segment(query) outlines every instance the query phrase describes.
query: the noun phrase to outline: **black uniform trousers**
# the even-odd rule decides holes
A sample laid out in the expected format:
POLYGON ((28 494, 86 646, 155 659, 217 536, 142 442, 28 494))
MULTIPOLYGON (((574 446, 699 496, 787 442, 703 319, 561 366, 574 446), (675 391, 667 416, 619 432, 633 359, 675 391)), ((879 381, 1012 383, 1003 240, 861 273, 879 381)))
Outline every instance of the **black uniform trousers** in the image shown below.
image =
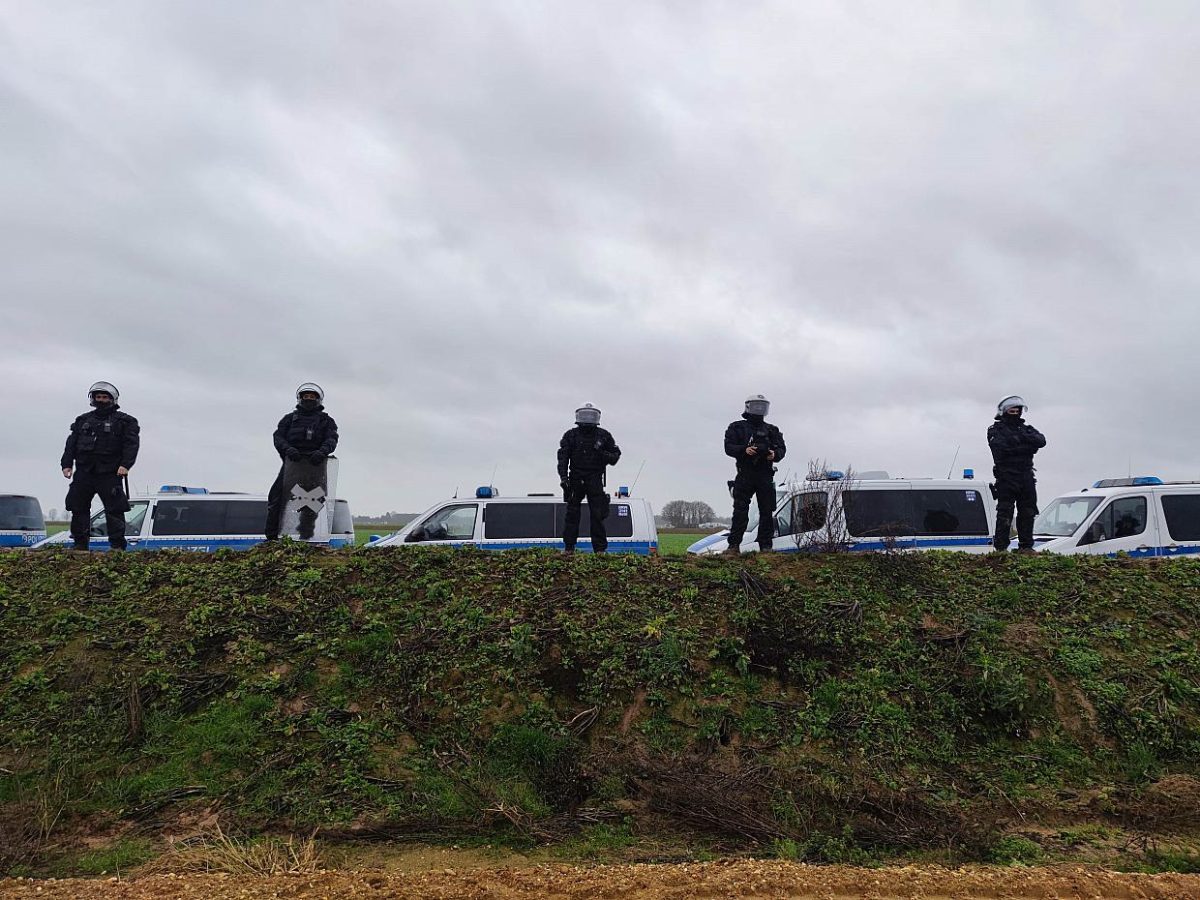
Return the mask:
POLYGON ((269 541, 279 537, 280 525, 284 503, 282 495, 284 470, 286 466, 286 461, 281 466, 279 473, 270 488, 268 494, 266 523, 264 530, 265 536, 269 541))
POLYGON ((733 515, 728 541, 730 548, 739 549, 748 523, 750 500, 757 497, 759 516, 757 541, 761 550, 772 549, 774 530, 774 512, 777 500, 773 466, 765 466, 761 470, 743 469, 738 471, 733 486, 733 515))
POLYGON ((608 542, 605 521, 609 513, 610 501, 604 484, 603 477, 599 472, 580 476, 571 475, 568 480, 568 486, 565 492, 566 509, 563 532, 563 539, 566 551, 573 551, 578 538, 581 515, 581 504, 586 496, 589 509, 592 549, 594 553, 606 552, 608 542))
POLYGON ((100 497, 105 513, 108 540, 112 549, 126 549, 125 513, 129 508, 128 500, 122 486, 122 477, 113 472, 104 474, 77 468, 68 492, 65 505, 71 512, 70 533, 76 549, 85 550, 89 549, 91 510, 92 499, 96 496, 100 497))
POLYGON ((1033 524, 1038 513, 1036 481, 1033 471, 1023 473, 996 473, 996 531, 993 544, 998 551, 1006 550, 1010 544, 1013 515, 1015 506, 1019 549, 1031 549, 1033 545, 1033 524))
MULTIPOLYGON (((267 513, 264 533, 267 540, 276 540, 279 536, 282 516, 287 500, 284 496, 284 477, 287 464, 286 459, 268 492, 267 513)), ((304 540, 310 539, 314 533, 317 513, 305 505, 299 512, 298 536, 304 540)))

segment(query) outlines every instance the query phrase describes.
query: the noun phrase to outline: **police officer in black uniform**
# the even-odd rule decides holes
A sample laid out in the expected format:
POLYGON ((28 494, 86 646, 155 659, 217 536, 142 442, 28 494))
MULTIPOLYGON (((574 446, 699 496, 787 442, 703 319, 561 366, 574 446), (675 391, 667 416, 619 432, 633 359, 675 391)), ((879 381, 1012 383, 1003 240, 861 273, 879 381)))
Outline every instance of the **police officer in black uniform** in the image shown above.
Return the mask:
POLYGON ((119 410, 119 391, 108 382, 97 382, 90 387, 88 395, 92 410, 76 418, 70 428, 61 460, 63 476, 73 480, 67 494, 65 505, 71 512, 70 532, 77 550, 89 550, 91 507, 93 497, 99 496, 104 507, 110 548, 121 551, 126 547, 124 514, 131 508, 121 482, 136 462, 140 441, 140 431, 137 419, 119 410))
POLYGON ((314 383, 304 383, 296 389, 297 404, 295 410, 285 415, 279 422, 273 436, 274 445, 283 463, 278 476, 269 490, 265 534, 267 540, 278 540, 283 507, 283 479, 286 462, 306 459, 314 465, 319 465, 336 450, 339 438, 336 421, 323 410, 324 391, 314 383))
POLYGON ((593 553, 605 553, 607 548, 607 536, 604 521, 609 512, 610 500, 605 488, 605 467, 617 464, 622 452, 608 431, 599 427, 601 411, 588 403, 576 410, 575 419, 576 425, 563 435, 557 455, 557 467, 564 498, 567 505, 563 534, 565 553, 573 553, 578 536, 582 502, 586 495, 589 509, 593 553))
POLYGON ((725 453, 736 460, 736 476, 732 485, 733 515, 726 553, 738 555, 748 521, 750 500, 756 496, 759 510, 757 541, 762 552, 772 550, 776 496, 774 480, 775 464, 784 458, 786 447, 782 432, 775 426, 766 422, 765 417, 769 410, 769 401, 760 393, 747 398, 742 419, 728 425, 724 439, 725 453))
POLYGON ((1038 512, 1033 457, 1047 442, 1045 437, 1034 427, 1025 423, 1023 414, 1028 407, 1022 397, 1014 395, 1003 399, 998 405, 994 423, 988 428, 988 443, 993 455, 995 483, 993 493, 997 501, 995 547, 998 552, 1008 549, 1015 504, 1019 551, 1031 551, 1033 547, 1033 524, 1038 512))

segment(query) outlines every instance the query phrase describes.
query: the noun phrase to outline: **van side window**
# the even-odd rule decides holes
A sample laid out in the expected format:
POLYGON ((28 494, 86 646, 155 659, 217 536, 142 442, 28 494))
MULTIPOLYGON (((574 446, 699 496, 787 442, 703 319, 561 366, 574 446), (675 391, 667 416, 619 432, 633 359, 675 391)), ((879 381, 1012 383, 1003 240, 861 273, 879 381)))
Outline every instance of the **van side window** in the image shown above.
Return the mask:
POLYGON ((1161 500, 1168 531, 1173 541, 1200 541, 1200 494, 1179 494, 1177 495, 1162 495, 1161 500))
MULTIPOLYGON (((633 537, 633 516, 629 503, 610 503, 609 515, 604 519, 608 539, 633 537)), ((587 502, 582 505, 579 529, 579 539, 590 539, 590 517, 587 502)), ((566 507, 565 503, 557 503, 555 514, 555 538, 561 538, 565 521, 566 507)))
POLYGON ((800 533, 812 531, 825 527, 826 522, 828 498, 826 492, 808 492, 800 495, 793 503, 798 507, 794 516, 796 523, 796 531, 800 533))
POLYGON ((226 510, 222 534, 251 535, 258 535, 264 533, 266 515, 266 501, 241 500, 225 502, 226 510))
POLYGON ((484 536, 488 539, 551 539, 555 537, 555 504, 551 502, 543 503, 518 503, 490 502, 484 506, 484 536))
POLYGON ((157 536, 226 535, 251 535, 262 534, 266 515, 266 501, 243 501, 172 499, 159 501, 154 508, 152 533, 157 536))
POLYGON ((1078 544, 1080 546, 1137 535, 1144 532, 1147 524, 1147 501, 1145 496, 1116 498, 1104 508, 1093 523, 1088 528, 1085 534, 1078 544))
POLYGON ((910 489, 906 488, 901 490, 846 490, 842 499, 848 531, 852 537, 912 536, 910 489))
POLYGON ((976 490, 940 490, 915 488, 910 492, 913 509, 913 525, 917 536, 948 535, 972 535, 985 536, 990 533, 981 493, 976 490))
POLYGON ((478 506, 472 503, 446 507, 429 516, 417 529, 410 533, 409 541, 473 540, 478 506))
MULTIPOLYGON (((140 534, 149 503, 144 501, 130 503, 131 508, 125 513, 126 529, 126 535, 133 538, 140 534)), ((107 526, 106 515, 103 510, 93 516, 89 530, 90 536, 107 536, 107 526)))

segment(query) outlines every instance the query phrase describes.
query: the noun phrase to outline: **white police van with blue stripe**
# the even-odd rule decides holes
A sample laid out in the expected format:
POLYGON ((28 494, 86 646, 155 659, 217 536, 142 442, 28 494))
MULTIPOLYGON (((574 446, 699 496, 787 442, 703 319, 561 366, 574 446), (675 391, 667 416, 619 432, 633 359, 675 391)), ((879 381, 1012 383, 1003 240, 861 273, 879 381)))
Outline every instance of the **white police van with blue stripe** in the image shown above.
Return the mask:
MULTIPOLYGON (((962 479, 920 479, 890 478, 886 472, 869 472, 846 479, 842 472, 824 472, 802 482, 783 486, 775 513, 775 552, 815 552, 837 550, 864 552, 894 550, 952 550, 973 553, 988 552, 995 525, 995 506, 989 492, 973 479, 973 470, 966 469, 962 479)), ((700 540, 689 547, 689 554, 714 555, 727 549, 728 529, 700 540)), ((740 552, 756 552, 757 513, 753 508, 740 552)))
MULTIPOLYGON (((564 549, 562 533, 567 505, 555 494, 530 494, 526 496, 503 497, 491 486, 477 488, 474 498, 443 501, 426 510, 401 530, 367 544, 368 548, 426 546, 475 547, 488 550, 527 549, 531 548, 564 549)), ((653 513, 647 500, 629 497, 628 489, 621 487, 611 500, 610 511, 605 521, 609 553, 658 554, 658 538, 653 513)), ((590 519, 585 501, 582 511, 576 552, 591 552, 590 519)))
POLYGON ((1123 554, 1133 557, 1169 558, 1200 555, 1200 482, 1166 482, 1154 476, 1098 480, 1091 487, 1055 498, 1034 521, 1035 550, 1042 552, 1112 556, 1123 554))
POLYGON ((11 494, 0 494, 0 549, 30 547, 45 539, 47 534, 40 504, 36 497, 11 494))
MULTIPOLYGON (((211 492, 204 488, 164 485, 157 494, 130 498, 130 510, 125 513, 127 546, 129 550, 181 549, 194 551, 211 552, 221 549, 247 549, 265 541, 266 496, 234 493, 211 492)), ((353 546, 355 538, 351 513, 346 500, 335 500, 329 547, 353 546)), ((91 518, 90 549, 100 551, 109 551, 105 515, 102 510, 91 518)), ((73 545, 69 533, 61 532, 36 545, 36 549, 73 545)))

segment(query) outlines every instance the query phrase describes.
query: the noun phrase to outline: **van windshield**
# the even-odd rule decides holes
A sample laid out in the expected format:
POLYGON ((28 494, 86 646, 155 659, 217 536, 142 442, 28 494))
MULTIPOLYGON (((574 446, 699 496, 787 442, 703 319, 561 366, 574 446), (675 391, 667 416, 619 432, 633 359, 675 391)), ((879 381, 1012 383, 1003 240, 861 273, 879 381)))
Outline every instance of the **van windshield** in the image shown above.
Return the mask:
POLYGON ((40 505, 36 499, 31 497, 8 496, 0 498, 0 530, 35 531, 41 531, 45 528, 40 505))
POLYGON ((1061 497, 1054 500, 1034 521, 1034 534, 1043 536, 1062 537, 1073 535, 1097 507, 1103 498, 1098 496, 1090 497, 1061 497))

